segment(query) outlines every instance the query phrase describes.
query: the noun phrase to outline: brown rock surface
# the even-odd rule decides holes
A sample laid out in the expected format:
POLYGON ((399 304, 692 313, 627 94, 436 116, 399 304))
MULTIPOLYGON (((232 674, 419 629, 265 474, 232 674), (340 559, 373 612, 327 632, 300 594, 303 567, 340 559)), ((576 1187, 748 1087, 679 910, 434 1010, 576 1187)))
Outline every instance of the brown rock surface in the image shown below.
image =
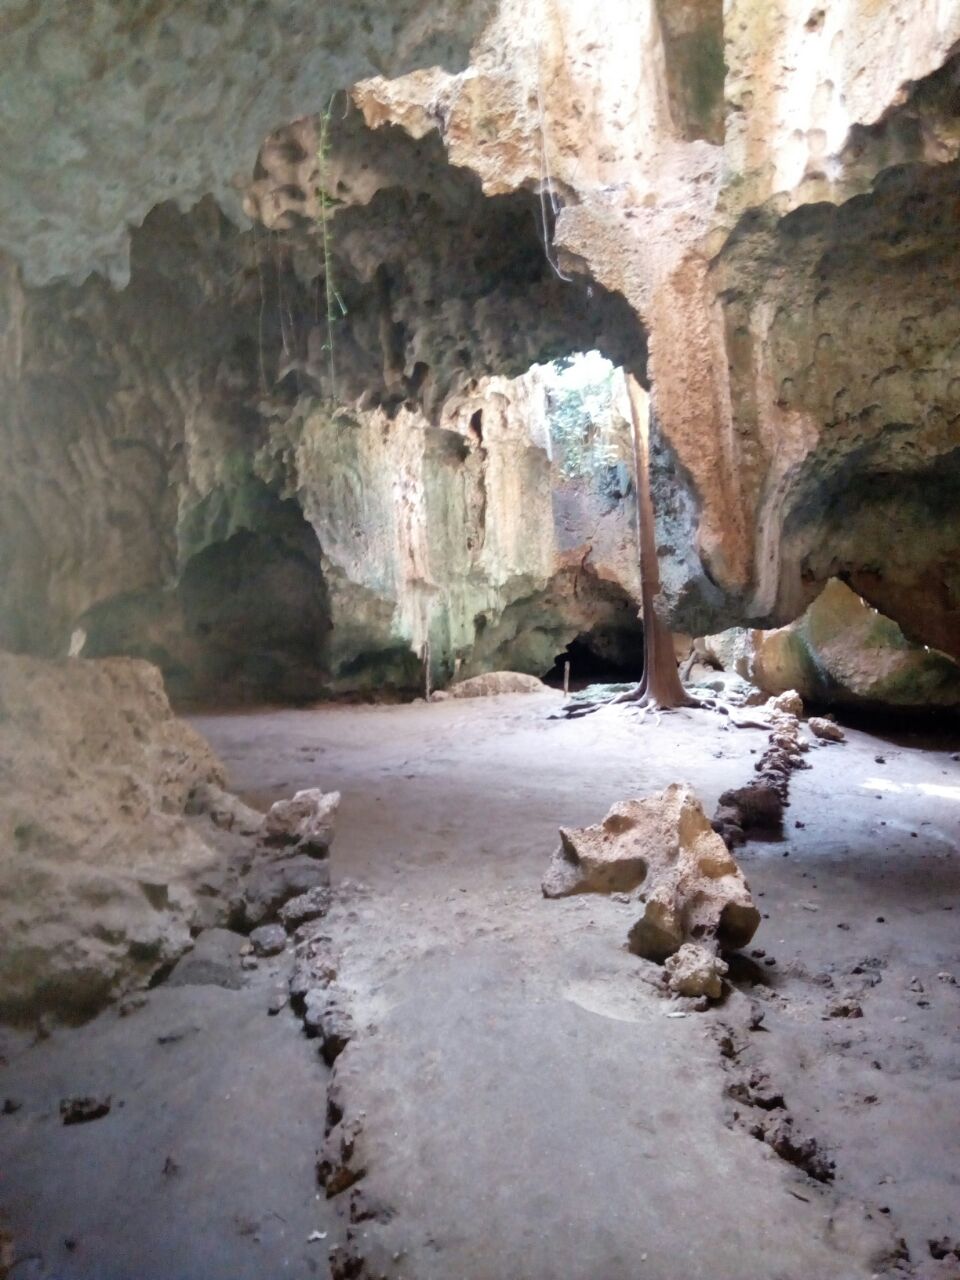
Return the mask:
POLYGON ((225 915, 226 905, 201 904, 200 884, 222 858, 212 821, 184 816, 192 790, 206 784, 223 784, 223 768, 201 736, 171 713, 158 671, 147 663, 126 659, 52 662, 0 653, 0 1011, 7 1015, 34 1014, 47 1008, 68 1016, 82 1016, 123 991, 145 982, 158 968, 170 964, 191 945, 191 930, 225 915))
POLYGON ((664 581, 664 594, 683 630, 708 615, 781 623, 800 613, 822 582, 838 571, 915 637, 956 654, 960 600, 955 577, 958 383, 951 373, 956 339, 956 168, 960 142, 953 105, 960 13, 905 0, 890 23, 866 0, 836 10, 750 3, 661 5, 547 3, 525 25, 521 0, 505 8, 475 49, 469 72, 445 77, 416 72, 398 81, 365 81, 354 94, 371 125, 394 121, 418 136, 437 127, 455 164, 473 168, 490 194, 540 184, 555 222, 549 248, 561 270, 582 272, 623 293, 649 330, 654 409, 663 445, 674 457, 660 495, 661 543, 673 549, 683 569, 664 581), (696 527, 689 553, 676 531, 680 514, 696 527), (677 504, 678 476, 689 494, 677 504))
POLYGON ((455 683, 446 691, 454 698, 469 698, 489 696, 507 693, 537 693, 546 691, 547 687, 538 677, 524 673, 508 671, 497 671, 475 676, 455 683))
POLYGON ((561 831, 561 847, 555 854, 542 884, 545 897, 559 897, 574 893, 628 891, 643 886, 645 913, 629 932, 630 949, 646 958, 664 960, 689 940, 738 948, 748 944, 761 920, 743 876, 720 836, 715 833, 691 787, 674 783, 659 794, 639 800, 622 801, 613 806, 601 825, 561 831))

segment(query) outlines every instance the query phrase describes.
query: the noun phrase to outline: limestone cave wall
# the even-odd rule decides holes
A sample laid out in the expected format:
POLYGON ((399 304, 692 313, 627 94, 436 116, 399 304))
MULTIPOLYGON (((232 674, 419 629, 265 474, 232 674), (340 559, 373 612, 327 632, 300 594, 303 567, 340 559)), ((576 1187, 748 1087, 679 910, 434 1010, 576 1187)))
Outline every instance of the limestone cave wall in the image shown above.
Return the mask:
POLYGON ((22 92, 7 95, 8 166, 0 183, 2 444, 6 465, 0 478, 0 644, 37 653, 63 653, 79 628, 90 652, 151 655, 183 696, 421 686, 425 660, 439 678, 500 663, 541 670, 574 638, 613 627, 626 647, 638 638, 629 455, 572 479, 543 424, 548 392, 526 371, 575 352, 597 350, 650 385, 663 606, 675 627, 699 635, 735 623, 769 627, 794 618, 836 576, 899 623, 908 636, 957 656, 960 643, 960 405, 956 187, 960 157, 960 9, 928 0, 818 8, 709 0, 502 0, 500 6, 402 3, 315 14, 295 5, 154 5, 134 24, 106 0, 52 18, 41 2, 4 18, 22 92))
MULTIPOLYGON (((121 291, 96 276, 81 285, 26 286, 8 263, 3 351, 5 473, 2 480, 1 645, 54 656, 81 642, 88 657, 128 652, 158 662, 174 695, 182 698, 309 697, 323 693, 422 689, 428 662, 434 680, 504 664, 542 673, 576 636, 606 629, 621 650, 640 644, 629 436, 609 378, 601 413, 611 439, 579 472, 548 423, 548 387, 529 367, 594 345, 643 370, 644 333, 622 299, 599 288, 567 289, 542 254, 535 203, 523 192, 489 201, 472 175, 451 170, 439 144, 373 134, 355 112, 338 117, 330 164, 340 190, 327 252, 315 211, 303 210, 290 174, 259 165, 261 188, 272 180, 273 225, 240 232, 210 200, 183 214, 164 204, 133 234, 130 283, 121 291), (333 325, 326 307, 328 279, 339 303, 333 325), (367 175, 348 189, 348 174, 367 175)), ((296 139, 316 126, 307 120, 265 145, 289 167, 318 162, 296 139)), ((585 418, 577 429, 586 441, 596 425, 585 418)))

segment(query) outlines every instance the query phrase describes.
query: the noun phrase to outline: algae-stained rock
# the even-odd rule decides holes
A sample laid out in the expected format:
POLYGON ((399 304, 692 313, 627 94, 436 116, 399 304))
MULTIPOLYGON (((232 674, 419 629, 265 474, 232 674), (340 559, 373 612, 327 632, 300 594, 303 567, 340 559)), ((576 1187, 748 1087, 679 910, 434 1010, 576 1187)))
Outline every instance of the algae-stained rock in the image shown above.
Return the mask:
POLYGON ((839 579, 831 579, 802 615, 787 626, 768 631, 735 629, 696 642, 726 668, 737 670, 773 696, 780 707, 802 715, 802 706, 792 704, 794 698, 824 705, 913 708, 960 706, 960 666, 943 652, 909 641, 896 622, 880 613, 839 579))
POLYGON ((557 897, 584 892, 628 891, 642 885, 647 894, 644 914, 630 931, 629 944, 634 953, 662 961, 691 939, 735 948, 748 944, 761 920, 744 877, 722 839, 713 829, 692 789, 684 784, 671 784, 662 792, 646 798, 622 801, 613 806, 602 823, 583 829, 561 829, 561 844, 541 885, 545 896, 557 897))

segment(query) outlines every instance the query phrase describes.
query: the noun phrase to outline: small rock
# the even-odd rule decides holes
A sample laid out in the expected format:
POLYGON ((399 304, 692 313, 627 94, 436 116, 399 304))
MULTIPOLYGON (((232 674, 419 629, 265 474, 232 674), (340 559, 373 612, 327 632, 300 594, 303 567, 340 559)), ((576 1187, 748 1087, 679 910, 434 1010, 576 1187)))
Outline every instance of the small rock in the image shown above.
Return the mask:
POLYGON ((765 1019, 765 1011, 758 1002, 751 1001, 748 1022, 748 1028, 753 1031, 761 1029, 763 1023, 765 1019))
POLYGON ((828 1003, 826 1010, 826 1016, 832 1018, 861 1018, 863 1014, 862 1007, 854 997, 848 994, 836 997, 828 1003))
POLYGON ((276 845, 296 845, 298 851, 319 858, 327 857, 333 837, 335 815, 340 802, 340 792, 325 793, 316 788, 298 791, 291 799, 281 800, 272 805, 262 822, 265 843, 276 845))
POLYGON ((248 971, 258 970, 259 966, 259 961, 252 955, 242 957, 241 966, 243 970, 248 971))
POLYGON ((353 1037, 355 1029, 349 1014, 338 1005, 327 989, 317 988, 307 992, 304 1002, 303 1022, 308 1036, 318 1036, 321 1041, 321 1053, 327 1065, 331 1065, 353 1037))
POLYGON ((287 1004, 289 999, 288 994, 283 991, 278 991, 273 993, 268 1004, 267 1011, 269 1016, 277 1016, 287 1004))
POLYGON ((947 984, 956 985, 957 981, 956 977, 951 973, 946 971, 942 971, 937 974, 938 980, 947 984))
POLYGON ((315 888, 328 886, 330 881, 329 862, 303 853, 297 853, 292 856, 260 861, 245 878, 242 885, 243 893, 244 916, 247 924, 252 927, 268 922, 276 917, 281 907, 294 898, 305 894, 315 888))
POLYGON ((292 932, 303 924, 325 916, 329 908, 331 900, 330 889, 323 887, 317 887, 291 899, 280 909, 278 914, 281 923, 288 932, 292 932))
POLYGON ((801 717, 804 709, 802 698, 796 690, 787 690, 782 693, 768 700, 767 706, 773 711, 801 717))
POLYGON ((261 957, 273 956, 280 953, 285 949, 287 942, 286 930, 279 924, 267 924, 254 929, 250 935, 250 939, 255 955, 261 957))
POLYGON ((10 1115, 14 1114, 21 1109, 22 1105, 20 1101, 10 1098, 5 1098, 0 1111, 4 1115, 10 1115))
POLYGON ((195 985, 211 985, 229 989, 239 989, 244 983, 238 968, 242 956, 253 949, 240 935, 222 928, 212 928, 203 931, 195 937, 193 949, 178 961, 167 980, 167 985, 175 987, 195 985))
POLYGON ((676 994, 689 997, 705 996, 715 1000, 722 994, 723 980, 728 971, 728 966, 714 951, 695 943, 686 943, 664 961, 668 987, 676 994))
POLYGON ((118 1015, 121 1017, 126 1017, 137 1011, 145 1006, 147 1002, 147 997, 142 994, 135 994, 124 999, 118 1006, 118 1015))
POLYGON ((818 739, 834 742, 845 742, 845 735, 842 729, 830 720, 822 717, 811 717, 807 722, 808 728, 818 739))
POLYGON ((59 1108, 63 1125, 71 1125, 89 1122, 104 1117, 110 1112, 112 1103, 110 1095, 105 1097, 83 1096, 73 1096, 61 1100, 59 1108))

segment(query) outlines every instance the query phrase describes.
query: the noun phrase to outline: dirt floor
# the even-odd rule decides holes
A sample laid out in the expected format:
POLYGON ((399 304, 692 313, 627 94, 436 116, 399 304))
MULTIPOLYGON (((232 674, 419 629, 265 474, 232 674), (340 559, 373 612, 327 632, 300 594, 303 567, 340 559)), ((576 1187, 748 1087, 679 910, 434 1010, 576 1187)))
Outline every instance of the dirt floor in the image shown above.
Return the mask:
POLYGON ((209 941, 216 960, 150 991, 142 1007, 36 1041, 6 1034, 0 1082, 0 1196, 18 1280, 235 1280, 322 1276, 358 1275, 435 1280, 847 1280, 878 1275, 960 1277, 960 1136, 960 767, 947 740, 936 750, 851 729, 846 743, 810 750, 811 769, 794 774, 785 839, 738 851, 765 919, 725 1001, 705 1013, 663 996, 659 970, 623 948, 639 906, 627 896, 543 900, 538 887, 561 826, 597 822, 613 801, 686 780, 711 812, 722 789, 747 782, 766 735, 699 710, 641 721, 627 708, 608 708, 579 721, 550 719, 561 698, 553 692, 424 705, 269 711, 194 718, 226 762, 234 788, 259 807, 305 786, 343 792, 332 864, 338 896, 322 932, 337 967, 336 991, 358 1030, 336 1063, 333 1112, 352 1127, 354 1186, 327 1201, 317 1184, 314 1164, 328 1125, 328 1072, 288 1007, 271 1017, 267 1007, 293 962, 289 954, 244 970, 226 938, 209 941), (60 1124, 60 1098, 111 1095, 110 1114, 75 1127, 60 1124))

